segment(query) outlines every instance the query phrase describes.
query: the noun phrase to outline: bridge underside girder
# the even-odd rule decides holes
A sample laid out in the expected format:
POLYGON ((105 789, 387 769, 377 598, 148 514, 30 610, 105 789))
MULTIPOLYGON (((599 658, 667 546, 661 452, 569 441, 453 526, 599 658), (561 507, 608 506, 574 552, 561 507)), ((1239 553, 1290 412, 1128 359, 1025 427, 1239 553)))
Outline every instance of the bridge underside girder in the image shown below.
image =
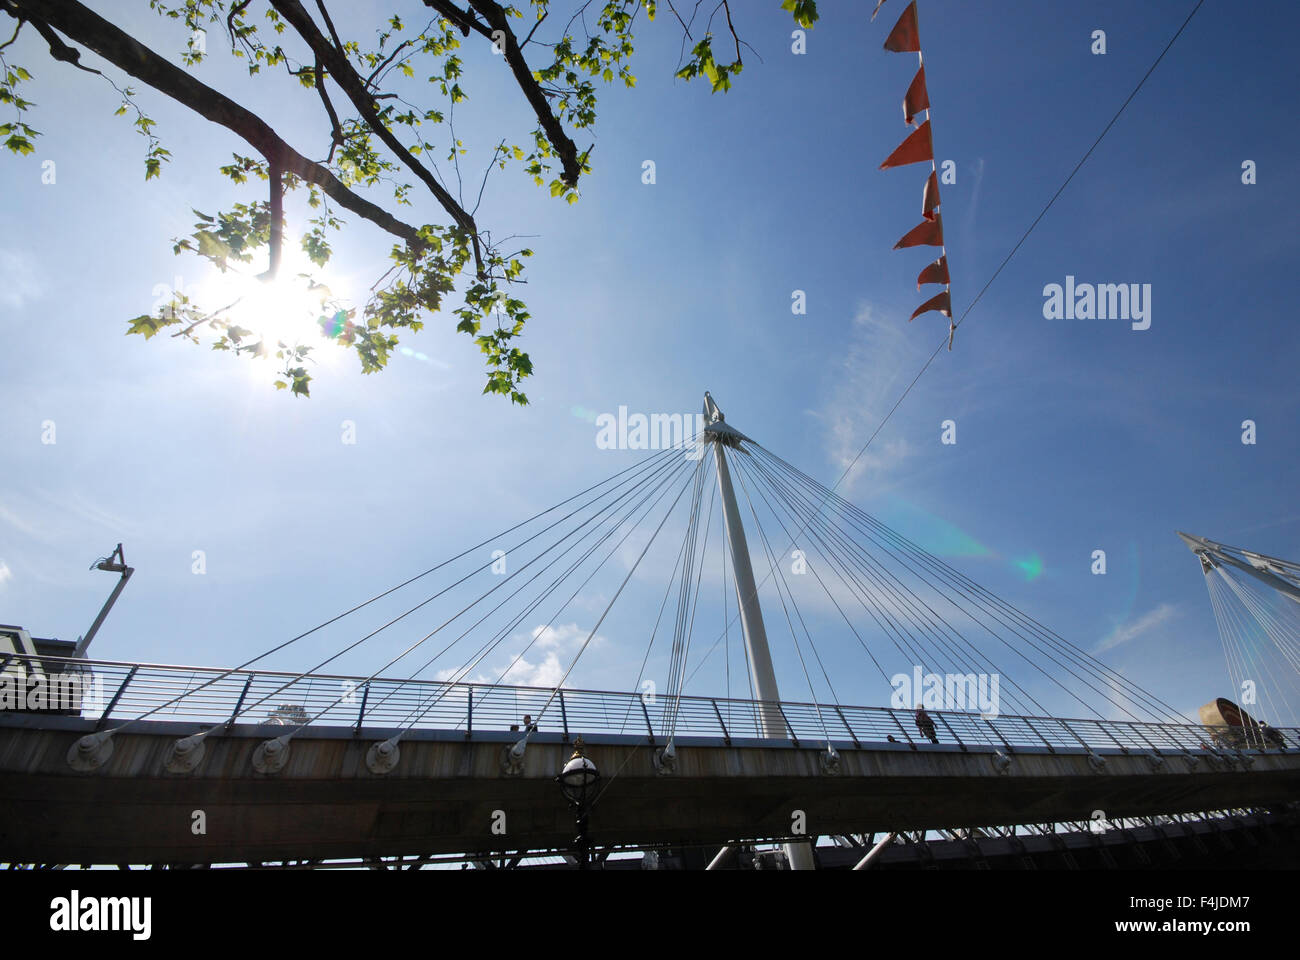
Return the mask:
MULTIPOLYGON (((171 745, 194 728, 170 723, 142 723, 113 738, 114 751, 102 770, 77 774, 66 764, 67 751, 90 726, 75 717, 39 727, 0 719, 0 861, 79 863, 216 863, 349 858, 570 847, 574 821, 553 778, 572 749, 558 734, 535 736, 518 776, 502 772, 508 736, 421 732, 402 742, 400 763, 387 775, 371 774, 364 761, 370 745, 390 731, 310 730, 293 739, 288 765, 276 775, 255 774, 251 757, 269 729, 243 726, 208 739, 202 764, 191 774, 169 774, 164 770, 171 745), (206 832, 195 832, 200 810, 206 832)), ((679 741, 676 773, 659 776, 646 738, 594 736, 585 751, 607 778, 589 827, 593 841, 601 845, 699 844, 789 838, 798 834, 825 835, 1089 819, 1099 809, 1108 818, 1285 804, 1300 795, 1300 754, 1255 753, 1249 766, 1226 766, 1203 755, 1194 766, 1175 754, 1156 767, 1149 755, 1112 753, 1100 767, 1081 750, 1076 753, 1017 750, 1002 771, 993 750, 881 745, 879 749, 838 744, 839 774, 824 771, 821 748, 758 741, 745 745, 679 741)))

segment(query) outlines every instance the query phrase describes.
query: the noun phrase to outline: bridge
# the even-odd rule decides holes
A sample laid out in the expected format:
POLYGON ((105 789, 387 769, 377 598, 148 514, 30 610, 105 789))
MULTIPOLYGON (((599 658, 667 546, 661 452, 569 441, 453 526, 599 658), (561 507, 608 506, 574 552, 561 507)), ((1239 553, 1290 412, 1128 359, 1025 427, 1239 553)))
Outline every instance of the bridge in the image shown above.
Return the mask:
MULTIPOLYGON (((1248 817, 1270 829, 1284 829, 1300 789, 1300 728, 1264 725, 1249 716, 1193 724, 1147 691, 731 428, 706 393, 704 435, 657 455, 268 651, 273 654, 437 572, 452 582, 307 671, 219 668, 0 653, 0 679, 28 695, 21 708, 0 712, 0 862, 32 864, 230 864, 427 863, 442 858, 509 864, 538 853, 558 853, 587 864, 588 825, 600 858, 618 850, 706 850, 715 865, 751 858, 754 845, 781 843, 786 864, 804 870, 837 859, 815 839, 829 836, 862 867, 896 861, 901 837, 921 846, 937 830, 968 852, 994 840, 1033 859, 1017 826, 1072 822, 1118 839, 1160 827, 1159 816, 1248 817), (673 593, 677 592, 665 689, 585 690, 566 682, 679 505, 684 505, 682 540, 642 662, 643 673, 673 593), (919 680, 902 707, 841 704, 805 610, 819 589, 824 617, 837 616, 887 684, 890 664, 919 680), (507 683, 513 668, 616 555, 609 602, 553 686, 507 683), (370 674, 329 673, 320 669, 436 601, 447 604, 448 619, 370 674), (811 695, 805 701, 781 697, 759 594, 775 593, 811 695), (701 585, 716 502, 721 506, 721 567, 736 606, 723 597, 719 638, 700 654, 701 585), (739 620, 749 697, 687 695, 686 685, 721 643, 730 679, 730 627, 739 620), (554 595, 563 601, 498 677, 479 680, 483 663, 554 595), (768 575, 756 581, 732 469, 753 517, 768 575), (405 676, 386 673, 424 643, 462 628, 461 634, 405 676), (984 633, 1041 675, 1036 687, 1001 670, 984 633), (1042 708, 1044 688, 1054 687, 1094 716, 1061 718, 1042 708), (483 642, 441 679, 419 676, 465 639, 483 642), (75 702, 31 701, 36 680, 75 682, 75 702), (970 693, 969 710, 930 700, 952 692, 952 678, 970 693), (556 782, 562 772, 582 789, 572 810, 556 782), (937 671, 950 678, 947 690, 918 682, 937 671), (773 549, 772 523, 797 551, 773 549), (706 473, 717 485, 705 508, 706 473)), ((1286 563, 1184 535, 1208 574, 1244 561, 1256 580, 1291 576, 1286 563)), ((1281 618, 1263 610, 1283 645, 1295 643, 1281 618)))

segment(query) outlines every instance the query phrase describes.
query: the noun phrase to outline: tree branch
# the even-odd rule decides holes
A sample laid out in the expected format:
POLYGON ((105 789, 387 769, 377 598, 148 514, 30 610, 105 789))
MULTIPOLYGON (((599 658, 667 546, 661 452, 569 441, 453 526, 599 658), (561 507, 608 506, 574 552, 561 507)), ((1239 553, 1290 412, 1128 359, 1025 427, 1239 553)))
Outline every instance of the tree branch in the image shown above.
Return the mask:
POLYGON ((563 172, 561 179, 569 186, 575 186, 581 173, 581 163, 576 145, 568 136, 553 113, 547 100, 526 61, 508 21, 505 11, 495 0, 468 0, 472 8, 482 16, 493 31, 501 30, 505 38, 505 58, 519 86, 535 111, 538 120, 561 161, 563 172))
POLYGON ((298 33, 309 45, 379 139, 422 181, 444 209, 472 238, 476 267, 481 277, 484 273, 477 228, 473 218, 463 209, 430 171, 410 153, 379 116, 374 99, 344 54, 322 34, 299 0, 270 0, 270 4, 298 33))
POLYGON ((276 279, 281 261, 284 229, 282 172, 278 159, 268 158, 269 188, 270 231, 269 244, 269 264, 264 279, 271 281, 276 279))
POLYGON ((47 24, 148 85, 174 99, 205 118, 232 131, 258 150, 271 163, 278 162, 283 170, 319 187, 341 206, 366 219, 420 251, 426 245, 415 228, 395 218, 385 210, 349 190, 329 170, 303 157, 279 136, 264 120, 163 58, 75 0, 7 0, 28 21, 47 24))

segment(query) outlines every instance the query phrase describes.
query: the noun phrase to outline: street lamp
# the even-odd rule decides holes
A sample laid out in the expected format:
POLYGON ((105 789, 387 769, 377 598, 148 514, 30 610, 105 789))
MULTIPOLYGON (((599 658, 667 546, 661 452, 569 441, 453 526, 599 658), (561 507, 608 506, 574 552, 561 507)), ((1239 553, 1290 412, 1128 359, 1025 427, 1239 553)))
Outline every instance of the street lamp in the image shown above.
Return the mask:
POLYGON ((588 839, 587 834, 589 809, 595 799, 597 786, 600 780, 600 774, 594 763, 583 754, 583 741, 578 736, 574 743, 574 752, 556 779, 566 800, 574 809, 577 831, 575 844, 579 869, 589 869, 588 839))

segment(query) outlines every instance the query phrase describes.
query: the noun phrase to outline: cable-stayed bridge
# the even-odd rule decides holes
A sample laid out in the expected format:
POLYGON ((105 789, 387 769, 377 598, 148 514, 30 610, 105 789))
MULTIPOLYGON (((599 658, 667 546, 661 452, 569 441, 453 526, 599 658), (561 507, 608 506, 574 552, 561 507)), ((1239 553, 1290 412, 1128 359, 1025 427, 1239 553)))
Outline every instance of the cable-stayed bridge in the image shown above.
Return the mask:
MULTIPOLYGON (((708 847, 720 865, 747 844, 779 842, 791 867, 812 868, 816 837, 859 838, 862 867, 892 854, 873 834, 896 840, 960 827, 968 840, 1020 824, 1083 823, 1124 832, 1139 818, 1232 810, 1277 818, 1300 796, 1300 731, 1241 715, 1190 722, 1162 700, 734 429, 706 393, 705 430, 232 669, 148 665, 0 652, 0 677, 28 694, 27 708, 0 711, 0 862, 52 864, 260 864, 460 855, 485 863, 573 849, 574 820, 555 779, 579 751, 601 776, 583 802, 599 850, 708 847), (645 643, 636 680, 626 690, 584 690, 570 679, 609 635, 645 643), (294 646, 332 652, 305 671, 267 670, 252 665, 294 646), (891 706, 852 706, 836 692, 866 669, 891 706), (76 699, 31 703, 39 675, 76 683, 76 699), (338 664, 393 643, 397 652, 372 672, 337 672, 338 664), (782 696, 768 635, 788 638, 786 690, 806 688, 807 696, 782 696), (543 686, 516 682, 542 651, 560 674, 543 686), (687 686, 707 663, 727 695, 703 696, 687 686), (648 583, 663 597, 636 604, 631 596, 648 583), (733 642, 739 648, 736 695, 731 695, 733 642)), ((1286 564, 1186 537, 1209 572, 1231 555, 1257 573, 1285 580, 1286 564)), ((1257 615, 1286 658, 1296 643, 1284 620, 1256 599, 1257 615)), ((1260 657, 1234 636, 1229 669, 1249 680, 1260 657)))

